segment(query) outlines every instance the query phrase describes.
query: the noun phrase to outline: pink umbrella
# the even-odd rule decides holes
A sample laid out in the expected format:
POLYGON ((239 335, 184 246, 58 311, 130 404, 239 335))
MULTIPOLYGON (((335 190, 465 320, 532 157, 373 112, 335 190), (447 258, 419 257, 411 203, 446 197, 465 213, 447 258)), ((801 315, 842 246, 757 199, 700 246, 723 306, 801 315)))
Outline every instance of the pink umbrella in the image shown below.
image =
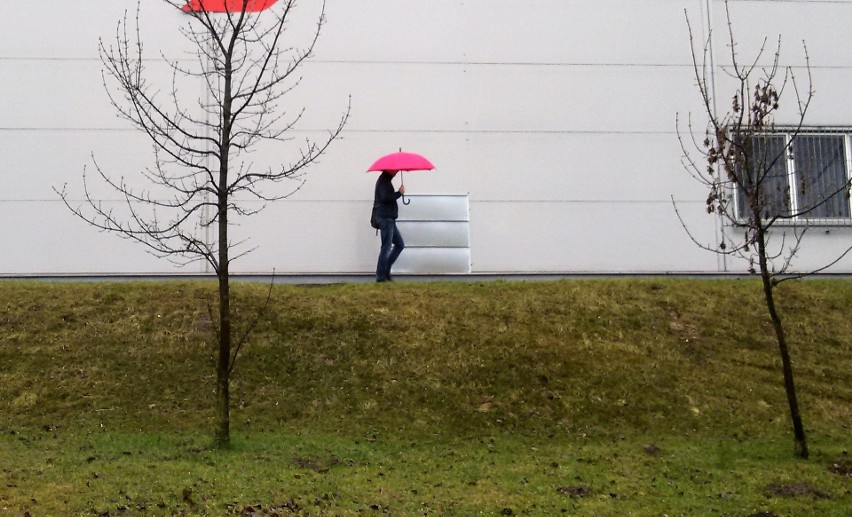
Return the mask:
POLYGON ((421 155, 414 153, 400 151, 383 156, 371 165, 368 171, 380 171, 389 170, 404 171, 433 170, 435 167, 430 161, 421 155))
MULTIPOLYGON (((427 159, 421 155, 400 150, 399 152, 392 153, 384 156, 375 161, 367 171, 415 171, 432 170, 436 167, 427 159)), ((403 197, 403 205, 411 203, 403 197)))
MULTIPOLYGON (((204 10, 208 12, 227 12, 238 13, 242 11, 243 5, 243 0, 188 0, 187 4, 182 7, 183 12, 200 12, 204 10)), ((272 6, 278 0, 249 0, 246 4, 246 12, 260 12, 272 6)))

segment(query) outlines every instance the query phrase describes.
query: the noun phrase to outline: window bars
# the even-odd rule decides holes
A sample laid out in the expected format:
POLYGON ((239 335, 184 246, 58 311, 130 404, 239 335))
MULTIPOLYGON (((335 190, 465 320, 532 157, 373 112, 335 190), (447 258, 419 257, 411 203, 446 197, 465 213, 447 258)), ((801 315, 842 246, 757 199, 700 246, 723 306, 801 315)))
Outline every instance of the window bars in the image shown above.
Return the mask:
POLYGON ((779 132, 751 137, 746 163, 738 173, 740 177, 740 187, 737 193, 738 220, 747 220, 749 212, 748 193, 755 184, 759 186, 757 202, 764 217, 780 216, 779 222, 836 225, 851 225, 849 191, 843 187, 848 184, 852 167, 850 160, 850 149, 852 133, 822 133, 802 132, 794 137, 792 132, 779 132))

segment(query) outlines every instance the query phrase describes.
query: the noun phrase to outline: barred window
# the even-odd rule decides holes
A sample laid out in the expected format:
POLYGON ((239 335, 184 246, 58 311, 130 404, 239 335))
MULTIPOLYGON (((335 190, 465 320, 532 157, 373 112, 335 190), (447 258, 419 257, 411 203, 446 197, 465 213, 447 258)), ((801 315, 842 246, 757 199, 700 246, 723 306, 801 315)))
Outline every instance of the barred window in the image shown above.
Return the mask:
POLYGON ((837 135, 802 135, 793 141, 793 158, 799 211, 807 218, 850 218, 849 200, 844 192, 839 192, 848 179, 845 137, 837 135))
POLYGON ((739 208, 741 216, 750 213, 748 205, 749 201, 746 192, 750 191, 756 183, 761 186, 758 195, 758 203, 762 210, 763 217, 785 216, 791 214, 789 181, 786 163, 786 136, 763 135, 758 137, 752 137, 750 144, 750 160, 748 171, 741 171, 741 183, 745 192, 741 192, 739 198, 739 208))
POLYGON ((750 149, 750 169, 748 173, 743 171, 737 205, 741 219, 746 219, 750 213, 747 194, 755 182, 761 185, 758 201, 763 217, 781 216, 800 221, 850 224, 850 200, 845 189, 850 177, 849 145, 852 134, 810 133, 801 133, 791 141, 790 133, 775 133, 752 137, 750 149))

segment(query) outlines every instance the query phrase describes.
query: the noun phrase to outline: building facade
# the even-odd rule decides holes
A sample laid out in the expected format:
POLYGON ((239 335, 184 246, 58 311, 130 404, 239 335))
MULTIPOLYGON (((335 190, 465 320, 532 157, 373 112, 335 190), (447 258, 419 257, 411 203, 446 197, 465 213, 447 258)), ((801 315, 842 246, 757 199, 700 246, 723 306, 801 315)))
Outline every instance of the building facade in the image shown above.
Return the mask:
MULTIPOLYGON (((684 227, 701 243, 718 247, 724 232, 738 232, 705 211, 707 191, 684 170, 676 120, 691 116, 700 140, 706 121, 693 70, 687 16, 701 57, 706 40, 709 72, 718 109, 726 109, 735 85, 727 75, 730 63, 725 4, 718 0, 327 0, 325 23, 313 58, 301 68, 301 82, 283 101, 295 111, 306 109, 291 133, 295 141, 321 136, 336 125, 352 100, 350 116, 341 137, 302 179, 287 199, 268 204, 258 214, 234 220, 235 253, 250 251, 233 262, 231 272, 253 274, 360 274, 374 271, 379 241, 368 222, 376 175, 364 171, 379 156, 401 149, 426 155, 436 166, 435 171, 405 173, 404 182, 413 202, 400 211, 410 248, 400 260, 400 272, 498 274, 644 273, 742 273, 748 261, 703 251, 690 239, 684 227)), ((6 247, 0 261, 1 275, 124 274, 186 274, 210 272, 203 262, 179 266, 146 253, 144 247, 90 227, 70 212, 55 191, 65 189, 71 199, 83 199, 82 175, 92 176, 95 166, 133 183, 154 158, 149 141, 117 116, 104 88, 98 41, 114 42, 117 22, 126 16, 135 27, 137 0, 43 0, 29 10, 24 3, 5 11, 0 43, 0 171, 5 186, 0 194, 0 238, 6 247)), ((770 48, 758 64, 770 65, 776 37, 782 37, 781 62, 805 78, 805 40, 816 94, 805 119, 812 142, 806 148, 832 155, 832 177, 848 179, 852 165, 852 107, 845 99, 852 80, 852 59, 845 32, 852 23, 852 1, 808 1, 731 0, 729 6, 739 53, 751 61, 767 36, 770 48)), ((189 46, 178 30, 190 17, 159 0, 141 0, 138 17, 151 79, 168 92, 173 81, 161 58, 190 59, 189 46)), ((798 270, 818 268, 836 258, 852 244, 848 197, 834 211, 812 224, 793 265, 798 270)), ((305 43, 320 16, 320 1, 300 1, 288 29, 288 46, 305 43)), ((282 145, 250 159, 268 162, 285 161, 296 149, 282 145)), ((95 187, 91 195, 108 205, 121 203, 111 191, 95 187)), ((179 90, 190 102, 204 94, 200 85, 187 84, 179 90)), ((829 271, 852 273, 852 253, 829 271)), ((782 109, 779 124, 795 124, 795 112, 782 109)), ((793 183, 797 163, 791 161, 789 174, 793 183)), ((249 208, 261 208, 262 202, 248 200, 249 208)))

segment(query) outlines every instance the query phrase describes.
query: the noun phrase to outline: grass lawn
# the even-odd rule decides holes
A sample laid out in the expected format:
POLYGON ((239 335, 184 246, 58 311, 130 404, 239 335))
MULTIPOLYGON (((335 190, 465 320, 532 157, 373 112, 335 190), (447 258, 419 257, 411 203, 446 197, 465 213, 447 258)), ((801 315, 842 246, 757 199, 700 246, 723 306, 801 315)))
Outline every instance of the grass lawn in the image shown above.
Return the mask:
POLYGON ((848 515, 852 504, 852 341, 852 282, 841 280, 788 283, 777 292, 789 338, 812 458, 795 460, 780 364, 756 280, 623 280, 303 286, 274 286, 269 307, 262 310, 269 286, 237 284, 233 295, 238 326, 245 328, 260 314, 257 325, 238 361, 232 388, 232 448, 212 449, 215 368, 210 307, 215 301, 215 285, 205 282, 80 283, 56 284, 0 282, 0 515, 651 515, 848 515))

